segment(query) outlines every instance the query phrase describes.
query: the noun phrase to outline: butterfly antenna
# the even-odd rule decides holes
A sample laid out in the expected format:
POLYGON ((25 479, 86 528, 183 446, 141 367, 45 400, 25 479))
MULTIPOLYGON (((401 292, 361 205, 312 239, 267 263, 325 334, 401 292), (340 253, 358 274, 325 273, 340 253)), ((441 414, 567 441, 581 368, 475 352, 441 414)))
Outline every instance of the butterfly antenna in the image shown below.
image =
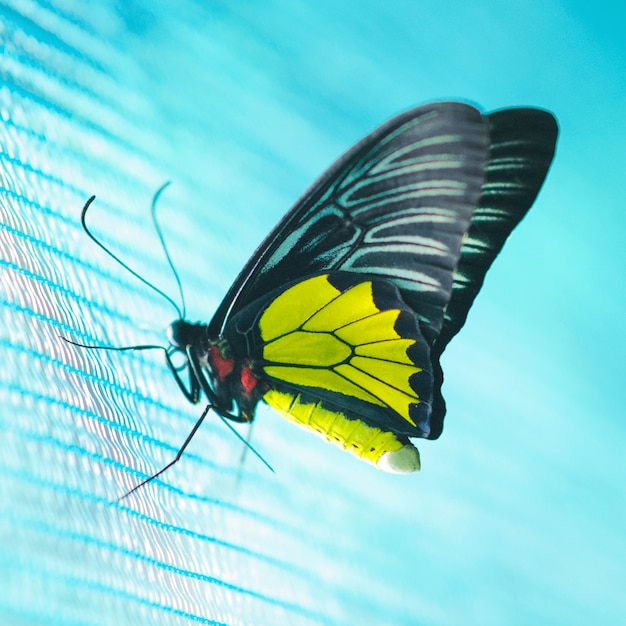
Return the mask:
MULTIPOLYGON (((95 195, 88 199, 83 208, 81 214, 81 224, 87 236, 119 264, 134 276, 168 301, 174 307, 178 314, 180 319, 183 319, 183 313, 177 303, 161 290, 147 280, 131 268, 110 250, 98 239, 91 232, 86 223, 86 214, 88 209, 95 199, 95 195)), ((162 190, 164 186, 156 194, 155 199, 162 190)))
POLYGON ((59 335, 60 339, 72 345, 84 348, 100 350, 120 351, 140 351, 157 349, 167 351, 166 347, 160 345, 144 344, 129 346, 124 346, 120 347, 101 345, 96 344, 96 345, 85 344, 71 340, 63 336, 59 335))
POLYGON ((169 266, 176 281, 182 306, 182 313, 179 318, 183 320, 186 316, 186 305, 181 281, 170 256, 160 225, 157 218, 156 208, 158 200, 161 194, 170 184, 169 181, 165 183, 158 189, 153 198, 151 208, 151 212, 153 223, 169 266))

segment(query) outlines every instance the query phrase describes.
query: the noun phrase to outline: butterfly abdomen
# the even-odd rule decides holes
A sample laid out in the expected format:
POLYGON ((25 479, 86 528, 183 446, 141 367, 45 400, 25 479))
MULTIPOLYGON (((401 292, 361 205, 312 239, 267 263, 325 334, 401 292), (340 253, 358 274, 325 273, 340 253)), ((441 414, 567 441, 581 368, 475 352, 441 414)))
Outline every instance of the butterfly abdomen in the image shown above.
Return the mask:
POLYGON ((342 411, 331 408, 322 401, 306 401, 300 393, 296 394, 271 388, 263 398, 267 404, 285 418, 314 433, 332 443, 385 471, 396 473, 409 473, 420 469, 420 459, 418 450, 410 443, 407 437, 399 436, 387 430, 370 425, 357 418, 350 418, 342 411))

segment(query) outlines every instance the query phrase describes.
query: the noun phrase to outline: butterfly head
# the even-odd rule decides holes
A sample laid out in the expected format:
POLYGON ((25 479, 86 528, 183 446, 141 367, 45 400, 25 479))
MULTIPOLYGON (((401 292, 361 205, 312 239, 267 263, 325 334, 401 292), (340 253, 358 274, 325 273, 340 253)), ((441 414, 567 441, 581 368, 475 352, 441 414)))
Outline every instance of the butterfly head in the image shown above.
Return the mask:
POLYGON ((199 324, 193 324, 183 319, 178 319, 169 325, 167 330, 167 334, 170 345, 176 350, 185 352, 188 346, 195 345, 200 341, 206 338, 206 326, 199 324))
POLYGON ((188 366, 190 359, 195 359, 197 364, 195 369, 194 376, 198 377, 202 368, 207 371, 212 387, 218 386, 226 382, 235 367, 235 360, 232 356, 228 343, 224 340, 216 340, 209 337, 206 324, 192 323, 180 318, 170 325, 167 330, 168 339, 170 344, 170 354, 183 354, 188 366))

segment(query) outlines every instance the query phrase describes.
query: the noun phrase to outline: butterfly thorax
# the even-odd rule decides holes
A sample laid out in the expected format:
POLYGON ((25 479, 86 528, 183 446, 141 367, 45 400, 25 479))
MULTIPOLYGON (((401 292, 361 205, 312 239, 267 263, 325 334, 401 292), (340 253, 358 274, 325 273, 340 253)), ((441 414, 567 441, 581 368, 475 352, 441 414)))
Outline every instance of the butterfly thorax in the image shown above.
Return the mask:
POLYGON ((211 337, 208 326, 200 323, 195 324, 179 319, 170 325, 168 332, 169 341, 174 350, 184 353, 191 371, 191 376, 225 417, 231 417, 236 421, 252 422, 257 403, 268 389, 268 384, 251 358, 236 355, 229 341, 223 337, 211 337), (195 369, 190 360, 196 363, 195 369))
POLYGON ((240 358, 234 356, 229 343, 226 339, 221 338, 214 340, 209 340, 208 348, 201 363, 206 367, 217 399, 228 412, 232 411, 233 404, 237 406, 238 414, 235 421, 253 421, 257 404, 269 387, 266 379, 260 372, 254 361, 248 357, 240 358))

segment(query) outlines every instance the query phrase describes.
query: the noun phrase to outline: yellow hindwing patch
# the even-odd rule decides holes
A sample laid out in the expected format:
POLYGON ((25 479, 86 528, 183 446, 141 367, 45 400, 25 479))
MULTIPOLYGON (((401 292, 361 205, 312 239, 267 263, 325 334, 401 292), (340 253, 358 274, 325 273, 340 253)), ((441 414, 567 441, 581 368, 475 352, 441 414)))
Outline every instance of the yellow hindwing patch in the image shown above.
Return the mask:
POLYGON ((410 384, 411 377, 422 370, 413 363, 406 351, 416 342, 415 338, 401 336, 394 328, 401 312, 400 308, 379 309, 374 299, 372 281, 366 280, 341 291, 331 284, 327 275, 320 275, 303 281, 287 289, 269 304, 259 319, 259 327, 263 343, 263 369, 268 376, 297 386, 319 388, 392 409, 410 424, 416 426, 409 413, 411 405, 419 403, 419 396, 410 384))
POLYGON ((299 328, 316 312, 342 293, 328 282, 327 277, 322 275, 299 283, 279 295, 265 311, 259 322, 259 326, 262 339, 267 342, 299 328))

